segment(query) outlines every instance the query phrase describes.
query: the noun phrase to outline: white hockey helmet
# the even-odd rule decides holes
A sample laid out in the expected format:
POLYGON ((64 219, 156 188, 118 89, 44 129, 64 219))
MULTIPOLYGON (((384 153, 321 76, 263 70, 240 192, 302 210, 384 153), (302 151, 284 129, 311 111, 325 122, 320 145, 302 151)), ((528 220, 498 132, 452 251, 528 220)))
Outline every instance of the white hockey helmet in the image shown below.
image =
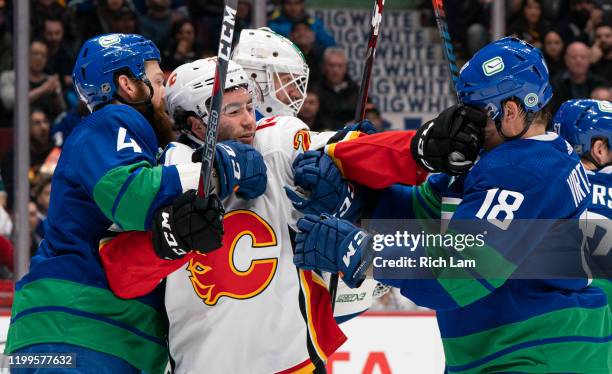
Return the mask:
MULTIPOLYGON (((208 123, 208 109, 213 92, 213 88, 216 66, 216 56, 211 58, 201 59, 181 65, 172 72, 168 78, 165 88, 165 99, 168 112, 182 131, 191 130, 184 127, 184 115, 193 114, 201 118, 204 123, 208 123)), ((226 78, 225 91, 239 87, 246 87, 252 95, 256 87, 241 66, 229 60, 226 78)))
POLYGON ((297 46, 288 39, 274 32, 266 27, 256 29, 246 29, 241 32, 239 41, 232 54, 232 60, 240 64, 249 75, 259 86, 262 92, 263 98, 262 102, 257 105, 257 109, 263 116, 278 115, 296 116, 305 100, 309 73, 309 69, 302 53, 297 46), (287 105, 278 99, 277 95, 287 98, 287 105), (298 93, 293 97, 289 96, 291 92, 298 93))

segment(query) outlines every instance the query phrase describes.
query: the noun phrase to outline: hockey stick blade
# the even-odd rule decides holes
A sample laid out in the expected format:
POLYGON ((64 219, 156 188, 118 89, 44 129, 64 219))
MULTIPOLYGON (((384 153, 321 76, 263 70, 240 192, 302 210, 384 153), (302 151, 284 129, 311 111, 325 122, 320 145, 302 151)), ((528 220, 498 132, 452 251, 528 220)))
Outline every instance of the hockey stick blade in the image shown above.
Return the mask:
POLYGON ((218 128, 228 66, 231 52, 235 22, 237 4, 237 0, 227 0, 224 10, 222 27, 220 36, 215 75, 213 86, 213 94, 209 112, 210 113, 203 147, 202 158, 201 172, 198 190, 198 195, 207 199, 210 189, 210 184, 218 133, 218 128))
POLYGON ((453 87, 458 103, 462 103, 457 89, 457 85, 459 80, 459 70, 457 66, 456 57, 448 29, 448 25, 444 8, 444 4, 443 0, 432 0, 433 7, 437 25, 440 36, 443 42, 443 49, 446 58, 453 87))

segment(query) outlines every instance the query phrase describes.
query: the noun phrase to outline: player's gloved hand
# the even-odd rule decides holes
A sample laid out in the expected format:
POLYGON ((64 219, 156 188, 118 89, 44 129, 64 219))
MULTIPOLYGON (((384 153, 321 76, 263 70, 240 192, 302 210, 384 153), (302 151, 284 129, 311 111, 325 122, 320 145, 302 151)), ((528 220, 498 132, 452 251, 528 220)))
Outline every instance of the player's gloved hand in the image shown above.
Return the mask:
POLYGON ((365 278, 367 270, 370 266, 374 256, 374 252, 371 245, 371 236, 347 221, 324 214, 320 216, 308 215, 298 220, 297 225, 299 231, 296 237, 296 245, 293 262, 297 267, 308 270, 318 269, 332 273, 339 273, 346 285, 352 288, 359 287, 365 278))
POLYGON ((416 162, 429 171, 438 171, 453 175, 459 175, 467 173, 474 163, 483 144, 483 130, 486 125, 487 117, 485 113, 459 103, 442 112, 438 117, 420 127, 413 138, 411 144, 411 152, 416 162))
MULTIPOLYGON (((253 199, 259 196, 265 192, 267 184, 267 169, 261 154, 251 146, 237 141, 227 141, 218 143, 217 142, 214 166, 219 178, 220 189, 219 196, 222 200, 235 191, 239 197, 246 199, 253 199)), ((197 161, 201 161, 201 148, 192 155, 192 160, 197 161)))
POLYGON ((359 131, 365 133, 369 135, 378 132, 375 126, 369 120, 365 119, 362 121, 348 124, 338 131, 328 140, 327 144, 336 143, 344 139, 349 132, 354 131, 359 131))
POLYGON ((300 194, 285 185, 285 192, 295 208, 302 213, 318 215, 326 213, 355 222, 361 213, 363 203, 360 197, 361 193, 360 188, 344 180, 339 170, 328 155, 320 151, 308 151, 297 156, 293 163, 295 185, 308 192, 307 196, 300 194))
POLYGON ((189 251, 194 250, 202 252, 209 252, 221 247, 223 234, 223 217, 225 213, 223 206, 217 195, 210 195, 206 204, 203 198, 197 196, 196 190, 189 190, 178 197, 172 205, 161 209, 156 214, 153 221, 153 243, 156 254, 163 259, 178 259, 184 257, 189 251))

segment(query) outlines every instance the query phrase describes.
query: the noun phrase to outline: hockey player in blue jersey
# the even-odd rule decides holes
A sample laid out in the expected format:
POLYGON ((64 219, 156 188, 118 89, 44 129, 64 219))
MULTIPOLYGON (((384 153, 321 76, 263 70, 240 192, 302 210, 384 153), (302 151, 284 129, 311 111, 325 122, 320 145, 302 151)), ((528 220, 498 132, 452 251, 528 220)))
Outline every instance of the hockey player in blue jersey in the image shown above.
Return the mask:
MULTIPOLYGON (((587 276, 583 271, 579 252, 572 241, 562 242, 546 255, 554 257, 571 253, 570 270, 583 276, 570 279, 511 279, 516 269, 535 264, 543 250, 551 250, 547 243, 557 239, 553 231, 541 229, 545 219, 578 219, 590 204, 591 192, 584 171, 576 154, 561 137, 545 131, 548 120, 545 108, 552 95, 547 69, 541 53, 529 44, 514 38, 503 38, 484 47, 461 70, 458 88, 462 102, 487 112, 489 119, 484 132, 484 154, 465 177, 453 178, 443 175, 433 175, 423 186, 415 187, 396 185, 382 191, 372 217, 379 219, 424 218, 450 218, 447 233, 461 233, 462 222, 470 221, 481 230, 488 232, 484 247, 460 250, 449 245, 436 249, 439 256, 456 256, 488 264, 475 270, 460 269, 458 278, 436 277, 438 273, 425 269, 429 276, 418 279, 390 279, 374 271, 374 278, 400 289, 401 293, 419 305, 435 309, 444 347, 448 373, 549 373, 554 372, 609 373, 612 369, 612 321, 605 295, 600 289, 588 286, 587 276), (540 219, 537 230, 520 222, 526 219, 540 219), (503 232, 512 232, 511 238, 503 232)), ((372 267, 374 235, 343 220, 326 215, 320 216, 309 215, 299 221, 294 262, 298 267, 340 273, 346 284, 358 286, 372 267)), ((403 247, 389 246, 385 256, 425 257, 431 248, 419 245, 412 251, 403 247)), ((393 166, 390 159, 388 164, 377 162, 371 169, 393 166)), ((352 163, 350 159, 341 159, 342 166, 352 163)), ((364 176, 373 171, 365 169, 364 176)))
MULTIPOLYGON (((198 179, 200 163, 177 166, 157 166, 156 158, 158 147, 170 140, 170 128, 164 125, 168 118, 164 106, 164 76, 159 67, 160 55, 156 46, 142 36, 129 34, 109 34, 88 39, 81 48, 73 72, 73 81, 80 96, 92 112, 74 130, 65 144, 53 178, 53 189, 49 211, 45 226, 46 236, 32 260, 29 272, 17 283, 5 352, 31 355, 52 352, 71 352, 76 354, 72 361, 80 372, 119 373, 162 372, 165 366, 167 323, 162 304, 157 294, 134 300, 124 300, 114 296, 110 289, 99 259, 98 244, 106 229, 113 224, 123 230, 149 230, 153 223, 164 226, 156 212, 169 205, 169 222, 182 222, 175 232, 178 243, 186 243, 185 251, 196 249, 205 252, 220 248, 223 231, 222 220, 223 208, 218 197, 212 195, 207 206, 191 191, 186 190, 184 181, 198 179)), ((231 175, 220 175, 218 179, 233 182, 228 188, 240 190, 243 175, 234 173, 231 165, 238 162, 245 173, 253 169, 242 155, 254 151, 249 145, 234 148, 234 157, 216 157, 217 171, 232 170, 231 175)), ((250 178, 249 183, 266 185, 265 174, 259 178, 250 178)), ((159 257, 172 257, 175 247, 167 246, 168 252, 159 257)), ((15 373, 29 370, 13 368, 15 373)))
POLYGON ((588 223, 585 227, 591 266, 593 267, 593 285, 602 288, 608 296, 608 303, 612 306, 612 239, 612 104, 608 101, 581 99, 577 99, 568 101, 561 105, 553 120, 553 126, 556 132, 573 146, 587 172, 593 193, 587 216, 588 223))

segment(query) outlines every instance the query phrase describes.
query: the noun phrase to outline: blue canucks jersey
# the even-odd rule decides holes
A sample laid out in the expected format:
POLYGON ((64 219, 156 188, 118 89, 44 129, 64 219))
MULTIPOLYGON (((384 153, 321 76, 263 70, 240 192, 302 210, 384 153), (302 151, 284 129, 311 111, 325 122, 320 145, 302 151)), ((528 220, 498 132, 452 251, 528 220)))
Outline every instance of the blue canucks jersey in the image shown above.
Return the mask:
MULTIPOLYGON (((416 303, 436 310, 449 373, 546 372, 574 372, 609 373, 612 368, 611 318, 605 295, 600 289, 588 286, 587 274, 581 262, 580 251, 569 251, 566 243, 555 243, 554 252, 546 242, 558 240, 554 229, 543 230, 541 235, 520 224, 521 220, 578 219, 590 204, 592 196, 585 172, 577 156, 565 141, 553 134, 507 142, 484 154, 467 176, 458 178, 433 174, 426 183, 418 187, 394 186, 383 192, 373 218, 446 218, 449 232, 458 231, 461 219, 476 222, 491 233, 514 229, 513 236, 489 235, 485 247, 475 253, 476 260, 484 261, 497 270, 494 277, 468 272, 459 279, 377 279, 400 289, 402 294, 416 303), (520 267, 541 261, 541 247, 549 248, 544 258, 552 259, 570 252, 570 264, 575 272, 585 276, 571 279, 513 279, 514 272, 520 267), (504 243, 495 242, 497 237, 504 237, 504 243)), ((575 235, 581 235, 576 225, 575 235)), ((426 248, 417 248, 424 253, 426 248)))
POLYGON ((112 223, 125 230, 146 230, 150 228, 153 213, 161 207, 171 204, 175 197, 183 193, 178 169, 174 167, 155 166, 158 144, 152 127, 138 111, 126 105, 107 105, 84 119, 74 130, 66 142, 53 177, 50 207, 45 225, 45 237, 31 263, 30 270, 17 284, 6 351, 11 352, 31 344, 62 342, 76 345, 119 356, 138 368, 151 372, 162 370, 166 349, 166 321, 161 300, 154 295, 138 300, 121 300, 110 291, 98 254, 99 241, 112 223))

